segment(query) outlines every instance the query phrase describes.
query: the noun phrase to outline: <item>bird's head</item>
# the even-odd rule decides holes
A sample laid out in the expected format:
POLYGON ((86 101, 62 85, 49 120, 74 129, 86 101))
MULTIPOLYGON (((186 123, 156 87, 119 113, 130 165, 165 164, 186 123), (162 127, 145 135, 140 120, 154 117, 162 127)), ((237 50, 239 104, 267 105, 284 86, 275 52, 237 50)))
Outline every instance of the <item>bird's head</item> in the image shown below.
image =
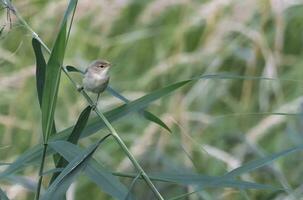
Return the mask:
POLYGON ((100 74, 102 74, 106 75, 111 67, 112 66, 111 63, 105 60, 97 60, 93 61, 88 67, 87 70, 90 71, 100 74))

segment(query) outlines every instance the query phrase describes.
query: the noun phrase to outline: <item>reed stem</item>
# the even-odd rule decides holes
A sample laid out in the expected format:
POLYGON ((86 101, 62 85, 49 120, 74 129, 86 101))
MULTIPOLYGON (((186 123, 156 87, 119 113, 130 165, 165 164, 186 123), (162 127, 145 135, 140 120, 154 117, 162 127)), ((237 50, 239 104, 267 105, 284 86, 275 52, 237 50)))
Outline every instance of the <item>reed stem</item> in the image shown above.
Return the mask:
MULTIPOLYGON (((154 185, 148 176, 143 169, 129 150, 114 128, 112 126, 110 123, 103 114, 104 113, 100 112, 96 107, 94 110, 96 113, 105 124, 118 144, 122 149, 128 157, 136 169, 138 170, 142 177, 148 185, 152 190, 157 198, 158 199, 162 200, 164 199, 154 185)), ((38 35, 27 23, 19 13, 15 7, 11 4, 12 5, 9 5, 13 12, 16 16, 26 28, 32 34, 34 38, 38 40, 40 43, 50 55, 51 51, 38 35)), ((38 200, 39 198, 42 183, 43 175, 43 171, 46 153, 47 148, 47 144, 44 144, 44 146, 42 158, 39 173, 39 178, 36 197, 35 199, 38 200)), ((68 78, 72 83, 74 87, 78 90, 79 86, 78 85, 72 78, 64 67, 61 67, 61 68, 68 78)), ((94 104, 92 100, 84 90, 81 90, 80 94, 81 93, 93 108, 94 104)), ((67 32, 70 32, 70 28, 69 31, 67 32)))

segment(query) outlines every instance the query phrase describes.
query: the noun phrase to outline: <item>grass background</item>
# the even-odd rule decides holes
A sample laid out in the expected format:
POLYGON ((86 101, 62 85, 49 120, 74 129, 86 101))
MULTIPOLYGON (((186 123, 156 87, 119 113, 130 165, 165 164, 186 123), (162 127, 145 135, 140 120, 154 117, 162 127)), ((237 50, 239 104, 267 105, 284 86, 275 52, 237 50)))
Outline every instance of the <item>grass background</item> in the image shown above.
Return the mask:
MULTIPOLYGON (((240 0, 220 1, 189 1, 183 0, 167 1, 163 0, 147 1, 118 0, 114 1, 93 1, 81 0, 78 5, 64 63, 83 68, 94 59, 103 58, 112 62, 111 85, 128 98, 134 99, 165 85, 203 74, 212 74, 225 72, 248 76, 262 76, 281 79, 273 81, 239 80, 201 80, 187 86, 149 106, 148 110, 158 115, 173 130, 172 134, 134 114, 115 123, 115 127, 136 157, 148 172, 171 171, 177 172, 192 171, 210 175, 220 175, 250 160, 288 148, 302 143, 302 119, 300 115, 271 115, 272 112, 293 113, 300 113, 302 109, 302 82, 284 80, 302 80, 303 16, 302 2, 277 0, 267 1, 240 0)), ((27 149, 41 141, 41 119, 35 87, 35 62, 31 42, 31 36, 13 16, 11 29, 6 10, 1 9, 1 23, 4 27, 0 37, 0 132, 1 144, 0 154, 1 162, 10 162, 27 149)), ((244 176, 243 179, 276 186, 284 186, 292 189, 290 193, 257 190, 246 191, 249 199, 272 199, 301 198, 303 174, 302 153, 296 153, 276 161, 274 165, 262 168, 244 176)), ((25 0, 13 2, 30 25, 49 46, 51 46, 66 5, 66 1, 33 1, 25 0)), ((72 87, 66 77, 62 75, 56 114, 56 123, 59 130, 73 125, 81 111, 86 105, 85 101, 72 87)), ((101 151, 96 152, 95 157, 110 169, 122 171, 133 171, 131 164, 115 143, 106 142, 101 151)), ((83 176, 73 187, 76 199, 109 199, 83 176)), ((232 189, 209 189, 187 198, 194 199, 246 199, 241 191, 232 189)), ((6 183, 3 188, 15 199, 31 199, 33 194, 26 191, 17 185, 6 183)), ((195 188, 184 188, 165 184, 160 187, 161 192, 170 197, 195 188)), ((104 111, 122 103, 106 93, 102 97, 100 108, 104 111)), ((143 184, 137 184, 135 188, 138 199, 153 197, 143 184)), ((24 173, 30 178, 35 179, 37 168, 30 167, 24 173)), ((81 140, 81 145, 86 146, 97 139, 97 135, 81 140)), ((81 83, 81 76, 74 74, 74 78, 81 83)))

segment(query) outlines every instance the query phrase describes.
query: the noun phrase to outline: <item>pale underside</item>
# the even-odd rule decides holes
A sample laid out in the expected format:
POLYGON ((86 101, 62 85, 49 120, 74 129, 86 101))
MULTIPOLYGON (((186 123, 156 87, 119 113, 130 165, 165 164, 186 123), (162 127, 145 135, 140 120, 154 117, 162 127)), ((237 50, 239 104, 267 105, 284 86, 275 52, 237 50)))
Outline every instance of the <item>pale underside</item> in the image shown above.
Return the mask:
POLYGON ((109 80, 109 76, 107 75, 103 75, 90 73, 86 73, 84 78, 83 81, 83 85, 85 90, 95 93, 99 93, 103 92, 106 88, 108 84, 109 80))

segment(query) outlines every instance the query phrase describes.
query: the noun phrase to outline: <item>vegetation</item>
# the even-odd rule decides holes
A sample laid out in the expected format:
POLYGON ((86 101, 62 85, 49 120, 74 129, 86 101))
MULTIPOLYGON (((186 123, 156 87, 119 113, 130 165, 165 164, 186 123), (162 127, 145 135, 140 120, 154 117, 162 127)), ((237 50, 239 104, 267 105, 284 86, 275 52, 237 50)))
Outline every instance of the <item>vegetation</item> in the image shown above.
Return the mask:
POLYGON ((0 139, 0 199, 61 199, 67 190, 67 199, 208 199, 301 199, 303 195, 302 187, 303 171, 302 103, 303 51, 303 3, 292 1, 252 1, 222 0, 204 1, 159 0, 149 1, 138 0, 110 1, 35 1, 31 0, 17 1, 1 0, 0 23, 0 139), (97 110, 93 106, 95 95, 78 90, 82 79, 81 73, 90 62, 101 57, 112 62, 110 87, 102 96, 97 110))

